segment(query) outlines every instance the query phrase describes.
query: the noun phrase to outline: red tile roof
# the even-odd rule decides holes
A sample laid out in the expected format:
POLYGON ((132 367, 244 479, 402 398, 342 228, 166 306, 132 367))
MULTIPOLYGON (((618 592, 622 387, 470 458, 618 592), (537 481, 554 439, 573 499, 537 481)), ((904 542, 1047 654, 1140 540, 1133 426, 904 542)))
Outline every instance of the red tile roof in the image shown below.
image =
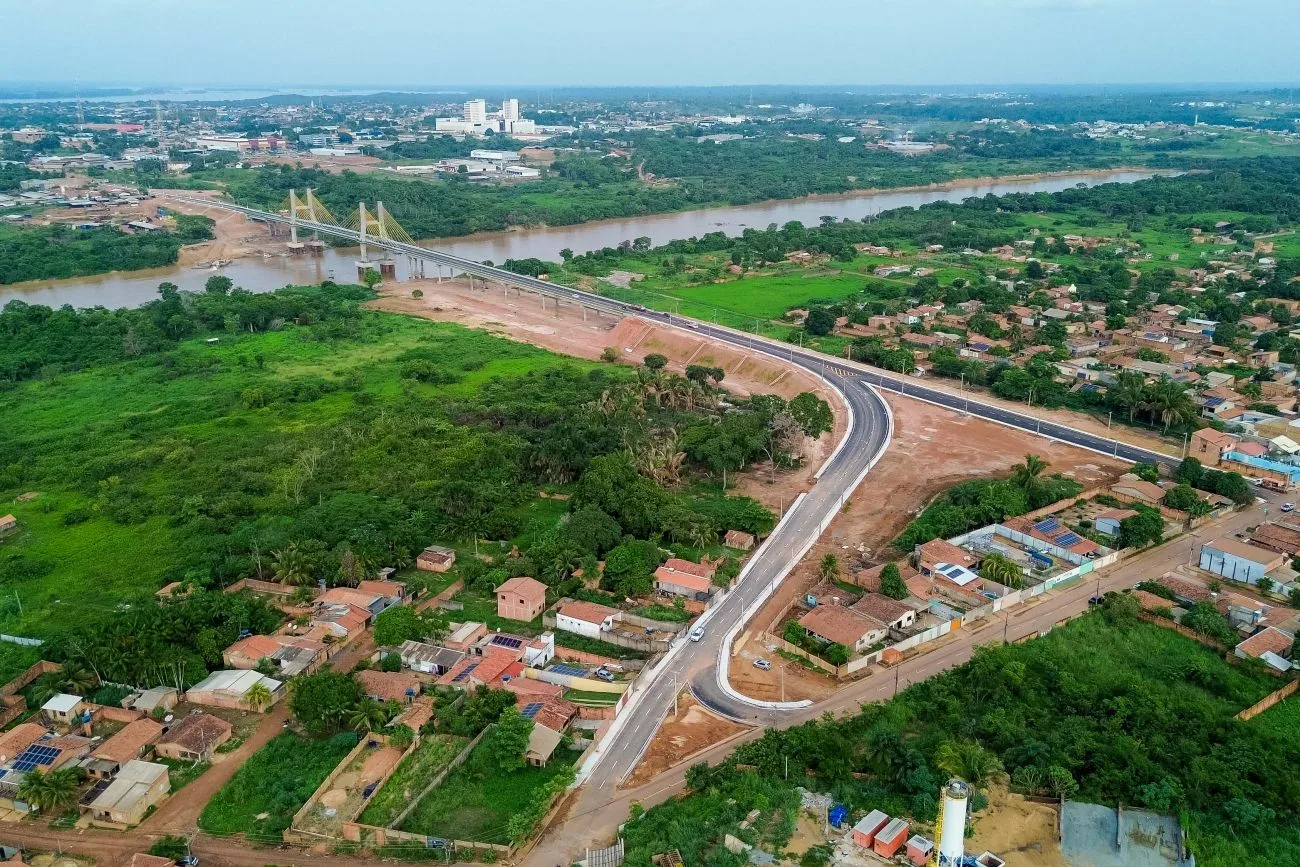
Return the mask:
POLYGON ((149 718, 143 718, 132 722, 102 743, 100 747, 91 754, 95 757, 123 763, 138 758, 143 748, 158 739, 163 733, 162 725, 149 718))
POLYGON ((1255 658, 1262 656, 1266 652, 1270 652, 1283 657, 1287 656, 1294 642, 1294 637, 1274 627, 1267 627, 1238 644, 1236 650, 1255 658))
POLYGON ((402 702, 408 700, 408 689, 413 696, 419 696, 421 689, 421 680, 410 673, 363 670, 353 677, 361 687, 364 694, 380 701, 397 701, 402 702))
POLYGON ((824 639, 852 648, 868 633, 886 628, 884 624, 866 615, 851 610, 845 607, 833 605, 819 605, 801 617, 798 622, 800 626, 824 639))
POLYGON ((620 611, 614 608, 596 603, 580 600, 576 600, 563 603, 557 610, 557 614, 572 618, 595 625, 602 625, 606 619, 618 615, 620 611))

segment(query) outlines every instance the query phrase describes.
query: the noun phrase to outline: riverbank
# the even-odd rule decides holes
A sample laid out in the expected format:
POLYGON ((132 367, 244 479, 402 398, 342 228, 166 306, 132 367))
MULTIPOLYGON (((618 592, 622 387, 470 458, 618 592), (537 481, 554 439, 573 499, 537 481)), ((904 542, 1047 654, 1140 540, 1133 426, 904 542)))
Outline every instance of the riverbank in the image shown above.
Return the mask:
MULTIPOLYGON (((623 241, 647 236, 653 245, 719 231, 735 237, 747 229, 796 221, 815 227, 823 216, 856 220, 888 210, 989 195, 1062 191, 1080 183, 1129 183, 1152 177, 1156 172, 1139 170, 1091 170, 1004 179, 968 179, 918 188, 858 192, 745 205, 692 210, 625 219, 602 220, 570 226, 525 229, 430 240, 421 243, 464 258, 501 263, 508 259, 558 260, 564 248, 579 253, 618 245, 623 241)), ((246 248, 252 252, 214 268, 176 266, 144 272, 117 272, 70 280, 46 280, 0 286, 0 305, 12 299, 54 307, 135 306, 156 298, 158 282, 169 281, 186 290, 199 291, 212 274, 221 273, 249 291, 265 291, 283 285, 355 280, 355 250, 327 248, 318 255, 290 255, 282 242, 287 238, 272 238, 262 224, 236 220, 226 226, 261 234, 260 238, 244 236, 229 249, 246 248)), ((412 276, 404 258, 395 262, 398 281, 412 276)), ((432 277, 432 266, 426 264, 425 273, 432 277)))

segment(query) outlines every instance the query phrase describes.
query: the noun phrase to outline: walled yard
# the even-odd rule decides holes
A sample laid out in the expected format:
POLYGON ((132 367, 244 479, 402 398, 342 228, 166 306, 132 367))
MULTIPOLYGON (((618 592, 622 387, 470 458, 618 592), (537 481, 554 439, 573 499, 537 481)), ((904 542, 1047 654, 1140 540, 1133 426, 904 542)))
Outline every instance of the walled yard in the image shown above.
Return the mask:
POLYGON ((335 838, 341 837, 341 823, 350 820, 361 810, 366 801, 369 788, 379 781, 401 760, 402 751, 393 747, 377 744, 369 746, 357 753, 335 778, 330 789, 322 793, 316 802, 309 804, 296 829, 335 838))
POLYGON ((357 820, 362 824, 385 827, 392 823, 436 774, 449 764, 456 754, 464 745, 465 739, 449 735, 427 735, 415 749, 403 760, 394 773, 371 797, 357 820))

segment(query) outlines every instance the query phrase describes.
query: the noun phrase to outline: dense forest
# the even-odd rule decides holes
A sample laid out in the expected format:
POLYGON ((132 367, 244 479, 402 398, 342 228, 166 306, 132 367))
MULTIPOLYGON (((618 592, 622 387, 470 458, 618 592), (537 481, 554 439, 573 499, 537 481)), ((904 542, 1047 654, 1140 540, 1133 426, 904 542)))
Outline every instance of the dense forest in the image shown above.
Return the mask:
MULTIPOLYGON (((480 578, 494 584, 525 573, 568 593, 580 589, 573 572, 608 558, 607 591, 631 595, 644 592, 665 548, 702 550, 731 528, 766 533, 774 518, 754 501, 727 496, 717 482, 756 461, 796 462, 804 439, 829 429, 829 408, 810 394, 789 402, 768 395, 739 400, 722 390, 720 371, 701 367, 688 378, 669 375, 656 355, 641 367, 580 363, 478 332, 363 310, 364 288, 328 285, 255 294, 234 290, 220 276, 203 293, 184 293, 164 284, 158 300, 133 310, 57 310, 11 302, 0 315, 0 349, 8 379, 0 394, 7 423, 0 432, 0 491, 7 497, 36 490, 40 499, 14 507, 25 529, 0 563, 0 583, 20 595, 0 602, 0 623, 7 631, 70 639, 75 626, 80 656, 126 681, 154 676, 138 656, 108 651, 138 627, 111 610, 117 602, 140 608, 165 581, 217 589, 247 575, 300 583, 351 584, 382 566, 406 567, 427 544, 509 540, 520 552, 480 578), (545 487, 571 492, 567 511, 540 507, 538 490, 545 487), (53 605, 68 616, 48 620, 53 605)), ((180 663, 190 675, 213 659, 190 642, 169 654, 150 642, 147 658, 159 665, 180 663)))
POLYGON ((166 266, 176 263, 181 246, 212 239, 213 220, 203 216, 176 215, 176 231, 130 232, 111 227, 79 229, 60 224, 45 226, 0 226, 0 285, 30 280, 67 278, 120 270, 131 270, 166 266))
POLYGON ((796 782, 848 805, 855 817, 875 808, 929 825, 935 821, 939 786, 951 776, 961 776, 981 790, 972 801, 977 812, 988 802, 984 790, 1008 781, 1015 791, 1144 808, 1180 817, 1190 832, 1191 849, 1204 867, 1252 867, 1300 863, 1300 782, 1279 770, 1300 760, 1300 744, 1287 726, 1274 724, 1269 716, 1288 713, 1280 708, 1244 724, 1231 717, 1282 684, 1249 666, 1228 665, 1221 655, 1184 637, 1138 620, 1136 600, 1111 593, 1104 609, 1030 643, 979 648, 971 662, 917 684, 886 704, 867 705, 855 716, 817 721, 786 730, 768 730, 762 739, 741 747, 715 769, 697 765, 686 776, 692 794, 651 810, 627 825, 628 864, 645 867, 654 853, 678 847, 686 862, 738 867, 746 861, 721 845, 725 831, 773 847, 788 841, 797 804, 796 782), (736 826, 750 808, 777 809, 780 821, 743 832, 736 826))

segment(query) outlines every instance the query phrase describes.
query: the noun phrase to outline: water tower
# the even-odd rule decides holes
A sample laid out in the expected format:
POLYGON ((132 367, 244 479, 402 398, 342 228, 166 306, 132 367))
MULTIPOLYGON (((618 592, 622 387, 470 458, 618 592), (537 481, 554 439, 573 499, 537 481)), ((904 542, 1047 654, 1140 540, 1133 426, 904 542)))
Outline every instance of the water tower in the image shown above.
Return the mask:
POLYGON ((941 797, 938 849, 938 864, 943 865, 959 865, 964 857, 964 840, 967 808, 971 792, 971 786, 961 779, 953 778, 943 789, 941 797))

